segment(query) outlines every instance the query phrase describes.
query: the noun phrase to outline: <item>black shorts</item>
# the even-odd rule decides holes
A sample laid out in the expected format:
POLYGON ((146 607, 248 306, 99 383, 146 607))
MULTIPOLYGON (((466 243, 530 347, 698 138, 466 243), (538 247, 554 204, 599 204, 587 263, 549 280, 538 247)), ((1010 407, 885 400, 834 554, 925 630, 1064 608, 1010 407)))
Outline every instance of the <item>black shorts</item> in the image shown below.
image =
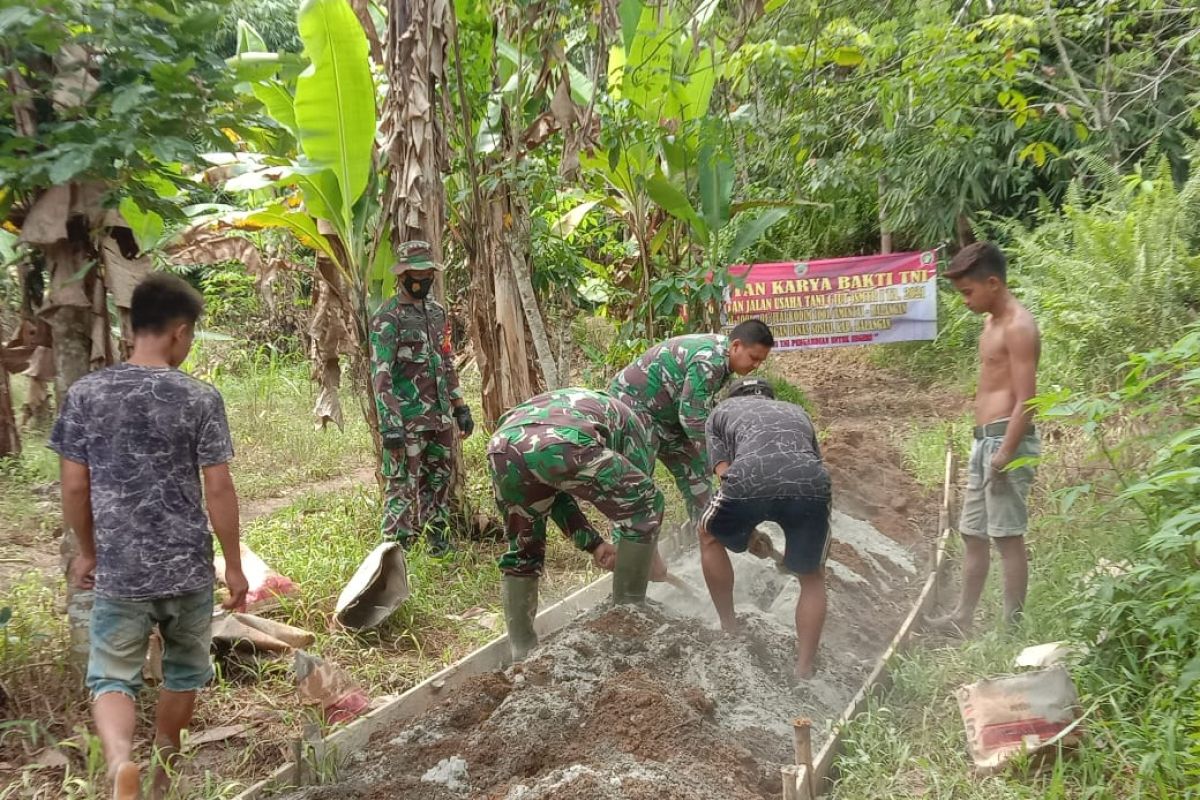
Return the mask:
POLYGON ((742 499, 731 499, 718 494, 703 515, 700 526, 732 552, 746 552, 752 531, 757 525, 766 521, 775 522, 783 529, 785 537, 784 567, 797 574, 810 574, 822 568, 827 557, 831 538, 830 533, 831 498, 789 497, 742 499))

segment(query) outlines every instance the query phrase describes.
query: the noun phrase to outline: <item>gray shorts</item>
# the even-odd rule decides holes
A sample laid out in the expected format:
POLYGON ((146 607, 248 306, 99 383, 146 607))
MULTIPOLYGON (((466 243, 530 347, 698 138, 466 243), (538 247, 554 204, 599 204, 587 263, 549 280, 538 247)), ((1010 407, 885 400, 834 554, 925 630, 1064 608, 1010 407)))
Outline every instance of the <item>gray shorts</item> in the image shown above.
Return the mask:
MULTIPOLYGON (((987 436, 974 441, 968 468, 968 478, 959 526, 962 535, 997 538, 1023 536, 1028 528, 1027 498, 1036 472, 1031 464, 1014 469, 997 471, 992 468, 990 461, 1003 442, 1003 436, 987 436)), ((1039 456, 1041 451, 1039 438, 1034 432, 1023 437, 1013 459, 1039 456)))

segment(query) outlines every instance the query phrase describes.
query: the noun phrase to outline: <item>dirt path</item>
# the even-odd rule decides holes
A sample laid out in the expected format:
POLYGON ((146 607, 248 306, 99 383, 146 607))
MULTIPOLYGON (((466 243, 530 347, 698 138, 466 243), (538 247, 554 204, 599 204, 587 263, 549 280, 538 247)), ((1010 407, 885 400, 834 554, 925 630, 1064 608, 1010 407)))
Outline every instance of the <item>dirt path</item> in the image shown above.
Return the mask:
POLYGON ((911 426, 959 418, 969 407, 969 399, 945 387, 918 388, 902 376, 871 363, 869 350, 851 348, 782 354, 771 363, 774 370, 804 391, 816 406, 818 430, 823 436, 823 455, 833 477, 837 507, 853 516, 870 522, 893 539, 913 546, 937 536, 928 514, 912 506, 914 500, 928 495, 904 467, 904 456, 895 442, 911 426))
POLYGON ((332 494, 357 486, 375 487, 375 470, 373 466, 364 466, 342 475, 298 485, 277 496, 258 498, 241 502, 240 507, 241 520, 243 525, 265 516, 272 514, 286 507, 302 496, 309 494, 332 494))

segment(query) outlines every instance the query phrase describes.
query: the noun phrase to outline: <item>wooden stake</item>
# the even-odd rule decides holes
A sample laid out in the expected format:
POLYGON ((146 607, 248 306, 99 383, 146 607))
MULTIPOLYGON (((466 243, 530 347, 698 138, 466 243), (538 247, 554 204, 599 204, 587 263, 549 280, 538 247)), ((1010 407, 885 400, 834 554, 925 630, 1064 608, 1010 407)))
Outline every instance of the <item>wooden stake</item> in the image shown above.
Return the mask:
POLYGON ((795 764, 805 766, 812 770, 811 719, 801 717, 793 720, 793 743, 795 764))
POLYGON ((781 796, 782 800, 810 800, 809 796, 801 793, 801 786, 810 782, 807 780, 808 768, 800 765, 783 765, 781 768, 782 790, 781 796))

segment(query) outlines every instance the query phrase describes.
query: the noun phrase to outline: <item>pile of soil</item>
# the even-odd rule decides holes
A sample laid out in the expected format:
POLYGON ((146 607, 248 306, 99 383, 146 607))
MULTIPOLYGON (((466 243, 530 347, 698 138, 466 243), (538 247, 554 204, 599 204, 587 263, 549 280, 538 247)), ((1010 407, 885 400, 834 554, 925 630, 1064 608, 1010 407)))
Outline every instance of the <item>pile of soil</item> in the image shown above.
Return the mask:
POLYGON ((790 722, 795 716, 836 716, 838 701, 858 684, 851 674, 821 681, 821 691, 792 678, 792 641, 768 615, 746 614, 744 632, 731 638, 699 620, 678 617, 660 605, 645 607, 609 607, 590 613, 551 639, 521 666, 477 677, 420 720, 377 735, 368 751, 357 755, 353 778, 343 783, 288 795, 296 800, 405 797, 414 800, 443 800, 466 797, 502 800, 600 800, 607 798, 746 799, 779 796, 781 764, 791 762, 790 722))

